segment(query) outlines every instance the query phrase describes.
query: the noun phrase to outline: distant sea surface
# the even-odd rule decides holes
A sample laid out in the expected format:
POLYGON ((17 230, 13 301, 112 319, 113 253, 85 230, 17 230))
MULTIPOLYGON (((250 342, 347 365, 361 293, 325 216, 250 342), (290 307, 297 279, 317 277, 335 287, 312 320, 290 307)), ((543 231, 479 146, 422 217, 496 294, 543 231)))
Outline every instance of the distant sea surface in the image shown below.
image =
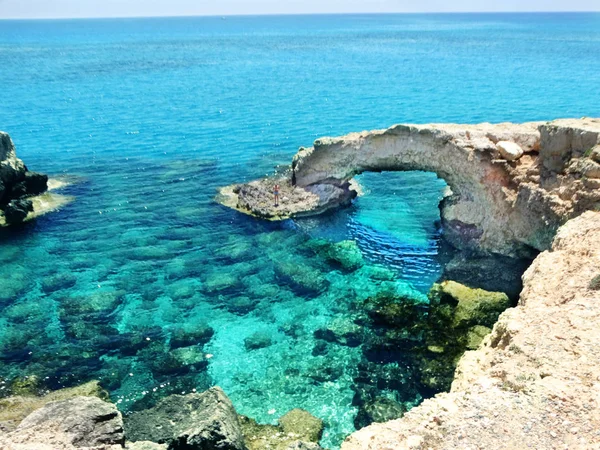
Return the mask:
MULTIPOLYGON (((356 369, 364 360, 361 348, 327 343, 326 355, 314 335, 318 329, 352 330, 355 310, 385 282, 399 290, 424 295, 441 272, 437 206, 445 183, 429 173, 364 174, 360 179, 366 193, 350 208, 321 217, 280 223, 261 222, 223 208, 212 200, 219 186, 272 174, 276 165, 288 164, 299 146, 310 146, 316 137, 387 127, 395 123, 536 121, 565 117, 600 116, 600 14, 456 14, 448 15, 349 15, 46 21, 0 21, 0 128, 12 135, 18 154, 31 169, 73 181, 63 192, 77 198, 72 204, 27 226, 0 233, 0 396, 15 376, 38 375, 52 389, 98 378, 124 412, 151 404, 162 395, 203 390, 212 385, 222 386, 239 412, 269 424, 291 408, 302 407, 326 421, 323 445, 334 449, 353 428, 356 369), (366 267, 349 273, 312 251, 315 238, 355 241, 365 256, 366 267), (372 273, 383 269, 394 272, 397 281, 383 281, 372 273)), ((421 400, 382 390, 380 395, 415 404, 421 400)))

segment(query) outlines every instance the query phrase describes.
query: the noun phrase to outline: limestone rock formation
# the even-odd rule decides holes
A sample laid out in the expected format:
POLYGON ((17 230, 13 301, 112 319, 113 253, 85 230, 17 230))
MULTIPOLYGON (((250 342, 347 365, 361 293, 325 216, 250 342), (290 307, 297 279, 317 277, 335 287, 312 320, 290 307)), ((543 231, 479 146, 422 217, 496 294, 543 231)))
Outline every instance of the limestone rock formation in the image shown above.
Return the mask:
POLYGON ((600 337, 600 291, 594 281, 600 276, 600 212, 588 211, 559 228, 550 250, 541 253, 524 275, 524 286, 518 306, 505 311, 478 349, 465 353, 459 363, 450 392, 439 394, 406 413, 403 418, 382 424, 373 424, 351 435, 342 446, 342 450, 410 449, 521 448, 550 449, 554 448, 587 449, 600 448, 600 348, 597 344, 600 337))
POLYGON ((131 414, 125 420, 125 424, 127 439, 131 441, 149 441, 167 445, 171 450, 203 450, 208 448, 218 450, 246 450, 244 440, 236 412, 230 400, 220 388, 214 387, 200 394, 172 395, 163 399, 153 408, 131 414))
POLYGON ((25 418, 15 430, 0 438, 0 448, 10 450, 68 450, 80 448, 92 448, 100 450, 112 450, 121 449, 124 443, 123 424, 120 413, 114 405, 103 401, 95 397, 75 397, 71 399, 48 403, 25 418))
POLYGON ((293 160, 289 176, 276 182, 282 186, 282 201, 279 207, 272 206, 272 178, 221 189, 220 201, 243 212, 270 219, 280 219, 316 213, 348 203, 357 194, 351 183, 354 176, 366 171, 394 171, 417 170, 434 172, 448 183, 451 193, 440 205, 445 237, 457 248, 482 253, 496 253, 508 256, 534 257, 538 251, 547 250, 558 227, 587 210, 600 207, 599 149, 600 143, 600 119, 564 119, 546 123, 458 125, 454 124, 396 125, 386 130, 350 134, 344 137, 317 139, 312 148, 301 148, 293 160))

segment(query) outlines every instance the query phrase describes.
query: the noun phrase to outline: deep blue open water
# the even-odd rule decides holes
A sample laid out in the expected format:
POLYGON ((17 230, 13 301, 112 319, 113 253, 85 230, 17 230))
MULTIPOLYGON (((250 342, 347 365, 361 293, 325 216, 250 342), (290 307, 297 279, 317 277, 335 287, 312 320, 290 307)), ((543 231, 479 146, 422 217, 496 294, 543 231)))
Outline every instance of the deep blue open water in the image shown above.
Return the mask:
MULTIPOLYGON (((99 378, 124 412, 160 395, 222 386, 239 412, 269 423, 293 407, 304 408, 327 422, 323 445, 335 448, 354 428, 353 381, 363 356, 360 348, 329 343, 326 355, 313 352, 316 329, 346 330, 354 328, 352 308, 383 287, 422 296, 441 273, 437 206, 444 183, 431 174, 364 174, 361 179, 366 194, 349 209, 322 217, 274 224, 258 221, 221 207, 213 201, 217 187, 270 174, 278 164, 288 164, 299 146, 309 146, 315 138, 401 123, 549 120, 558 117, 600 116, 600 14, 524 14, 456 15, 369 15, 145 19, 64 21, 0 21, 0 129, 11 133, 19 155, 31 169, 76 181, 63 192, 77 198, 72 204, 25 227, 0 233, 0 374, 2 391, 13 377, 36 374, 53 388, 99 378), (368 265, 349 273, 311 250, 315 238, 356 241, 368 265), (271 346, 248 350, 243 341, 258 331, 271 346), (199 332, 210 326, 215 334, 199 332)), ((411 403, 401 392, 381 393, 411 403)))

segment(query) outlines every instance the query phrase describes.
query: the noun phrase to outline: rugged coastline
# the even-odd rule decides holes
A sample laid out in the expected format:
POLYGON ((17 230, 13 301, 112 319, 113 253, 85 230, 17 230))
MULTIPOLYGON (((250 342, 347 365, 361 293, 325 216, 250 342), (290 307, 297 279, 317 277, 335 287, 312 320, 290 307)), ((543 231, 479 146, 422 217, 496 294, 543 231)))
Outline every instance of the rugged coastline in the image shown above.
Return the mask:
MULTIPOLYGON (((600 256, 600 213, 586 210, 598 208, 597 168, 599 160, 597 120, 589 119, 576 126, 574 121, 546 124, 525 124, 525 137, 513 143, 507 134, 491 148, 462 146, 448 161, 465 155, 477 170, 462 172, 459 180, 449 181, 454 191, 441 206, 444 225, 455 233, 448 239, 467 254, 482 258, 497 252, 508 257, 531 256, 542 250, 524 276, 524 287, 517 307, 501 312, 511 305, 506 294, 472 289, 449 280, 435 286, 430 295, 430 319, 423 321, 418 302, 383 292, 365 300, 356 322, 366 321, 381 329, 370 342, 355 329, 318 329, 319 340, 350 346, 364 344, 377 356, 399 350, 426 355, 420 369, 433 391, 445 390, 453 377, 430 364, 442 359, 446 368, 460 358, 450 393, 440 394, 405 413, 403 405, 378 398, 363 398, 357 427, 367 426, 349 437, 342 448, 523 448, 523 444, 537 448, 594 448, 599 445, 597 408, 600 358, 595 348, 599 315, 594 306, 598 299, 600 256), (495 228, 490 235, 453 222, 449 217, 490 199, 495 191, 510 206, 503 235, 495 228), (526 191, 538 193, 547 231, 534 219, 529 234, 523 234, 529 217, 519 218, 525 207, 517 201, 526 191), (467 188, 475 175, 488 174, 477 196, 470 197, 467 188), (552 139, 527 146, 524 142, 545 126, 552 139), (441 326, 456 331, 450 335, 432 333, 441 326), (556 160, 546 146, 561 150, 556 160), (505 190, 496 191, 498 179, 505 190), (414 330, 413 318, 422 327, 414 330), (501 245, 500 236, 507 238, 507 244, 501 245)), ((223 391, 214 387, 201 394, 173 395, 124 419, 95 384, 66 395, 51 394, 47 402, 27 398, 3 426, 0 448, 17 449, 65 448, 129 449, 192 448, 242 448, 318 449, 319 421, 299 410, 281 417, 279 425, 259 425, 251 419, 238 417, 223 391), (126 443, 133 436, 139 443, 126 443)), ((349 162, 349 153, 335 153, 304 167, 296 157, 289 179, 289 190, 309 200, 308 208, 274 216, 268 204, 272 179, 225 190, 232 207, 276 219, 317 212, 349 202, 354 194, 347 175, 334 174, 338 156, 349 162), (298 186, 313 176, 318 180, 309 191, 298 186), (314 167, 329 167, 316 175, 314 167)), ((310 242, 307 246, 350 273, 364 267, 361 254, 351 243, 310 242)), ((509 206, 488 211, 480 204, 470 225, 482 227, 509 206)), ((304 286, 312 275, 284 267, 278 278, 304 286)), ((388 155, 383 159, 407 168, 415 167, 388 155)), ((398 132, 429 136, 416 126, 398 132)), ((343 171, 353 174, 361 167, 353 160, 343 171)), ((383 131, 385 148, 398 148, 383 131)), ((464 167, 465 160, 459 159, 456 167, 464 167)), ((10 399, 10 408, 21 400, 10 399)), ((313 154, 303 149, 303 158, 313 154)), ((369 170, 383 170, 379 164, 369 170)), ((387 382, 403 383, 402 378, 387 382)))
POLYGON ((505 311, 476 351, 467 351, 460 359, 451 390, 425 401, 398 420, 373 424, 352 434, 341 447, 345 450, 369 449, 544 448, 600 448, 598 388, 600 357, 593 344, 597 339, 600 260, 600 119, 567 119, 544 123, 481 125, 398 125, 387 130, 358 133, 339 138, 320 138, 311 149, 300 149, 287 176, 222 188, 219 199, 223 204, 254 216, 276 220, 316 213, 348 203, 356 195, 348 182, 362 171, 423 170, 435 172, 447 181, 452 192, 439 205, 446 239, 463 253, 463 262, 468 264, 468 257, 497 254, 508 257, 533 257, 541 251, 523 277, 523 287, 517 307, 505 311), (270 203, 273 183, 283 186, 281 207, 276 208, 270 203))
POLYGON ((500 448, 510 449, 533 448, 544 449, 559 448, 600 449, 600 355, 597 344, 600 326, 600 212, 589 211, 559 229, 551 249, 540 254, 524 275, 524 287, 518 306, 503 313, 493 329, 477 350, 466 352, 460 361, 450 392, 439 394, 411 410, 401 419, 381 424, 373 424, 351 435, 342 446, 342 450, 375 449, 449 449, 468 448, 477 449, 500 448))
POLYGON ((450 190, 440 206, 444 236, 456 249, 485 254, 493 253, 511 257, 531 257, 549 248, 556 230, 569 219, 597 206, 600 201, 600 119, 564 119, 546 122, 463 125, 454 124, 396 125, 388 129, 350 134, 342 137, 317 139, 312 148, 301 148, 293 159, 290 170, 286 176, 258 180, 221 189, 218 200, 225 205, 258 217, 277 220, 319 213, 349 203, 356 193, 350 182, 354 176, 366 171, 396 171, 417 170, 434 172, 448 183, 450 190), (276 182, 282 186, 281 205, 275 208, 272 199, 272 187, 276 182))
POLYGON ((50 192, 55 188, 60 187, 60 183, 52 182, 47 175, 30 171, 20 158, 16 156, 15 147, 11 138, 7 133, 0 131, 0 226, 17 225, 54 210, 70 202, 72 198, 50 192))

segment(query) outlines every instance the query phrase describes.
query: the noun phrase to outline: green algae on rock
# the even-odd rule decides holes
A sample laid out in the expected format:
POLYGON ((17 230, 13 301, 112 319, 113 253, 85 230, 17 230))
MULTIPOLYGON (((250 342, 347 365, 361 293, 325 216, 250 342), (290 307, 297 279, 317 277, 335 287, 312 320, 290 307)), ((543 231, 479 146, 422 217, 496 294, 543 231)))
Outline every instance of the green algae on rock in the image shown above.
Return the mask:
POLYGON ((491 292, 480 289, 474 289, 453 281, 445 281, 441 283, 434 285, 430 293, 430 299, 434 299, 434 303, 441 304, 456 302, 453 318, 453 328, 459 328, 477 325, 483 325, 489 327, 493 326, 502 312, 511 306, 508 296, 502 292, 491 292))
POLYGON ((313 249, 327 260, 338 264, 345 270, 352 271, 358 269, 364 265, 364 259, 361 251, 356 242, 352 240, 348 240, 332 243, 323 239, 316 239, 309 241, 308 246, 313 249))
MULTIPOLYGON (((281 417, 278 421, 278 425, 263 424, 258 424, 255 420, 244 416, 240 416, 240 421, 246 444, 249 450, 285 450, 295 445, 301 445, 297 448, 303 448, 308 444, 317 445, 322 436, 323 430, 323 422, 306 411, 301 409, 293 409, 281 417), (299 440, 301 444, 296 444, 299 440)), ((313 447, 308 445, 308 449, 313 447)))

